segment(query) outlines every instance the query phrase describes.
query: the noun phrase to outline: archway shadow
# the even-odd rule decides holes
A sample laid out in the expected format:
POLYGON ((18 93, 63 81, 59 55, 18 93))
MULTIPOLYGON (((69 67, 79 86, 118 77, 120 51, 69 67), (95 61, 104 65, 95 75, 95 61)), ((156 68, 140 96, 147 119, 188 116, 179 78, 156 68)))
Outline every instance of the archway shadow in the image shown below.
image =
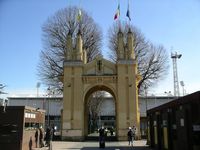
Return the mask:
MULTIPOLYGON (((130 146, 111 146, 109 147, 102 148, 96 147, 84 147, 79 149, 82 150, 134 150, 132 149, 137 150, 153 150, 148 147, 144 146, 132 146, 134 147, 130 146)), ((71 150, 75 149, 74 150, 76 149, 77 150, 77 148, 67 148, 69 150, 71 149, 71 150)), ((63 149, 67 149, 65 148, 63 148, 63 149)))
POLYGON ((132 149, 137 150, 151 150, 149 148, 145 147, 138 147, 132 146, 134 147, 128 146, 127 147, 125 146, 121 147, 117 146, 115 147, 107 147, 103 148, 89 147, 84 147, 80 150, 97 150, 101 149, 108 150, 134 150, 132 149))

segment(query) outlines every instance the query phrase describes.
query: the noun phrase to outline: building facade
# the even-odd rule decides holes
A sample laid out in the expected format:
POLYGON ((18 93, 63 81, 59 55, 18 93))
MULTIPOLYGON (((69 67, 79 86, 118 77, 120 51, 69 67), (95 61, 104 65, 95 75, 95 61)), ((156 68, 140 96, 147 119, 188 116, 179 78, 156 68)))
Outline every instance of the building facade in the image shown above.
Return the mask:
MULTIPOLYGON (((49 121, 49 125, 55 125, 60 131, 61 125, 61 111, 63 108, 63 98, 61 97, 50 97, 52 98, 46 97, 8 97, 8 106, 27 106, 44 109, 46 111, 45 118, 45 123, 47 127, 49 121)), ((148 109, 147 110, 158 106, 168 102, 176 98, 172 96, 149 96, 145 97, 139 96, 139 101, 140 121, 140 128, 141 136, 144 137, 146 136, 147 123, 146 120, 146 108, 148 109)), ((105 97, 103 102, 101 105, 101 110, 99 116, 99 125, 102 124, 106 127, 109 127, 115 125, 115 104, 113 98, 114 97, 107 96, 109 97, 105 97)))
POLYGON ((53 125, 57 127, 59 130, 60 126, 60 122, 61 110, 63 106, 63 102, 62 97, 8 97, 8 106, 28 106, 33 107, 38 109, 42 109, 45 110, 45 127, 53 125))
POLYGON ((165 150, 199 150, 200 148, 200 95, 200 91, 197 91, 197 92, 181 97, 175 100, 159 106, 151 109, 147 111, 148 119, 148 142, 150 146, 154 149, 165 150))

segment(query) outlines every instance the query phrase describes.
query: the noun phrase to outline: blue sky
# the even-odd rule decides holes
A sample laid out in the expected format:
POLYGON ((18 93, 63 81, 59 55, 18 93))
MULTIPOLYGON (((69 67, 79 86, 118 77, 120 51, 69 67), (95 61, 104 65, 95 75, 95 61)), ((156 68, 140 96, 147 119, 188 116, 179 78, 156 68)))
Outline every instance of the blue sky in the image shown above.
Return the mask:
MULTIPOLYGON (((46 21, 50 17, 57 11, 70 5, 80 6, 88 12, 100 26, 103 32, 104 40, 103 52, 104 56, 108 52, 107 41, 109 27, 114 23, 113 17, 117 7, 118 0, 41 0, 0 0, 0 69, 0 82, 8 86, 4 90, 10 94, 6 95, 0 95, 2 97, 20 94, 36 94, 36 85, 39 80, 37 73, 37 65, 39 61, 39 56, 40 52, 43 48, 42 41, 42 26, 46 21)), ((178 73, 179 81, 183 80, 185 83, 185 88, 187 93, 191 93, 200 90, 200 69, 199 71, 200 62, 199 58, 200 54, 200 0, 130 0, 130 11, 132 20, 131 23, 139 28, 146 38, 156 44, 162 44, 167 50, 170 58, 170 53, 176 51, 182 54, 182 58, 178 60, 178 73)), ((173 80, 172 61, 169 57, 170 70, 168 75, 153 88, 149 90, 149 93, 162 94, 166 91, 173 91, 173 80)), ((125 16, 127 8, 127 0, 120 0, 121 13, 120 20, 127 21, 125 16)), ((45 87, 42 85, 40 89, 40 95, 44 92, 45 87)), ((182 90, 180 86, 180 94, 182 90)))

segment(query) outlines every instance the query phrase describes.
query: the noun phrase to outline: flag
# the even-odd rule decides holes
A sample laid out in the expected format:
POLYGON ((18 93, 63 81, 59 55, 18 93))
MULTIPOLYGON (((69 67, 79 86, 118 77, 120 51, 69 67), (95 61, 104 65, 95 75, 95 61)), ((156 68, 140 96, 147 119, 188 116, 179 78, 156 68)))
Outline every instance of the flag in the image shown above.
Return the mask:
POLYGON ((120 5, 118 3, 118 7, 116 12, 114 16, 114 20, 118 19, 120 15, 120 5))
POLYGON ((130 12, 128 8, 126 15, 129 19, 129 21, 131 21, 130 12))
POLYGON ((128 20, 131 21, 130 13, 129 6, 129 2, 128 5, 126 16, 130 19, 128 20))
POLYGON ((82 17, 82 13, 80 9, 79 8, 77 16, 77 20, 80 22, 82 17))

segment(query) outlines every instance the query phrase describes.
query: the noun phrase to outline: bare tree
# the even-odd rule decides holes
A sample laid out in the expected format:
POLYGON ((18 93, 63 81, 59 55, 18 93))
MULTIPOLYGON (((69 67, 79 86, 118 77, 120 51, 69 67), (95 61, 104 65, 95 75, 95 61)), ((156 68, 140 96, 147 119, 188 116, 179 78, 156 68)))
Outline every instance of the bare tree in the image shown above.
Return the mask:
MULTIPOLYGON (((66 56, 67 43, 66 41, 68 33, 72 34, 74 40, 79 29, 80 29, 82 33, 83 42, 83 46, 87 53, 87 60, 88 62, 94 59, 97 55, 101 54, 100 47, 101 49, 102 36, 101 31, 99 27, 89 15, 83 10, 81 10, 81 20, 78 20, 77 17, 79 9, 76 7, 69 7, 64 9, 60 10, 53 15, 55 16, 50 17, 42 27, 43 33, 43 41, 44 49, 41 51, 39 64, 38 65, 38 74, 43 83, 52 87, 56 88, 62 91, 62 84, 59 80, 59 76, 63 74, 63 66, 64 56, 66 56)), ((75 41, 73 44, 75 45, 75 41)))
MULTIPOLYGON (((135 54, 138 64, 138 70, 142 78, 138 85, 139 91, 140 92, 144 91, 144 87, 149 87, 154 85, 158 80, 163 78, 167 73, 169 65, 168 64, 168 56, 166 51, 164 47, 160 45, 158 46, 153 44, 144 37, 144 36, 136 27, 127 25, 125 24, 121 24, 120 27, 121 30, 124 34, 124 40, 126 40, 126 34, 130 28, 133 33, 134 37, 134 44, 135 54)), ((117 55, 117 34, 119 30, 119 24, 114 24, 109 30, 109 47, 111 51, 110 52, 109 56, 111 60, 116 61, 117 55)))
POLYGON ((5 87, 7 86, 0 83, 0 94, 6 94, 8 93, 3 92, 5 87))
POLYGON ((92 133, 96 128, 97 130, 97 123, 99 116, 101 112, 101 105, 103 101, 105 94, 105 92, 103 91, 96 91, 98 92, 94 92, 93 95, 92 93, 88 100, 87 106, 89 111, 90 126, 92 130, 92 133))

